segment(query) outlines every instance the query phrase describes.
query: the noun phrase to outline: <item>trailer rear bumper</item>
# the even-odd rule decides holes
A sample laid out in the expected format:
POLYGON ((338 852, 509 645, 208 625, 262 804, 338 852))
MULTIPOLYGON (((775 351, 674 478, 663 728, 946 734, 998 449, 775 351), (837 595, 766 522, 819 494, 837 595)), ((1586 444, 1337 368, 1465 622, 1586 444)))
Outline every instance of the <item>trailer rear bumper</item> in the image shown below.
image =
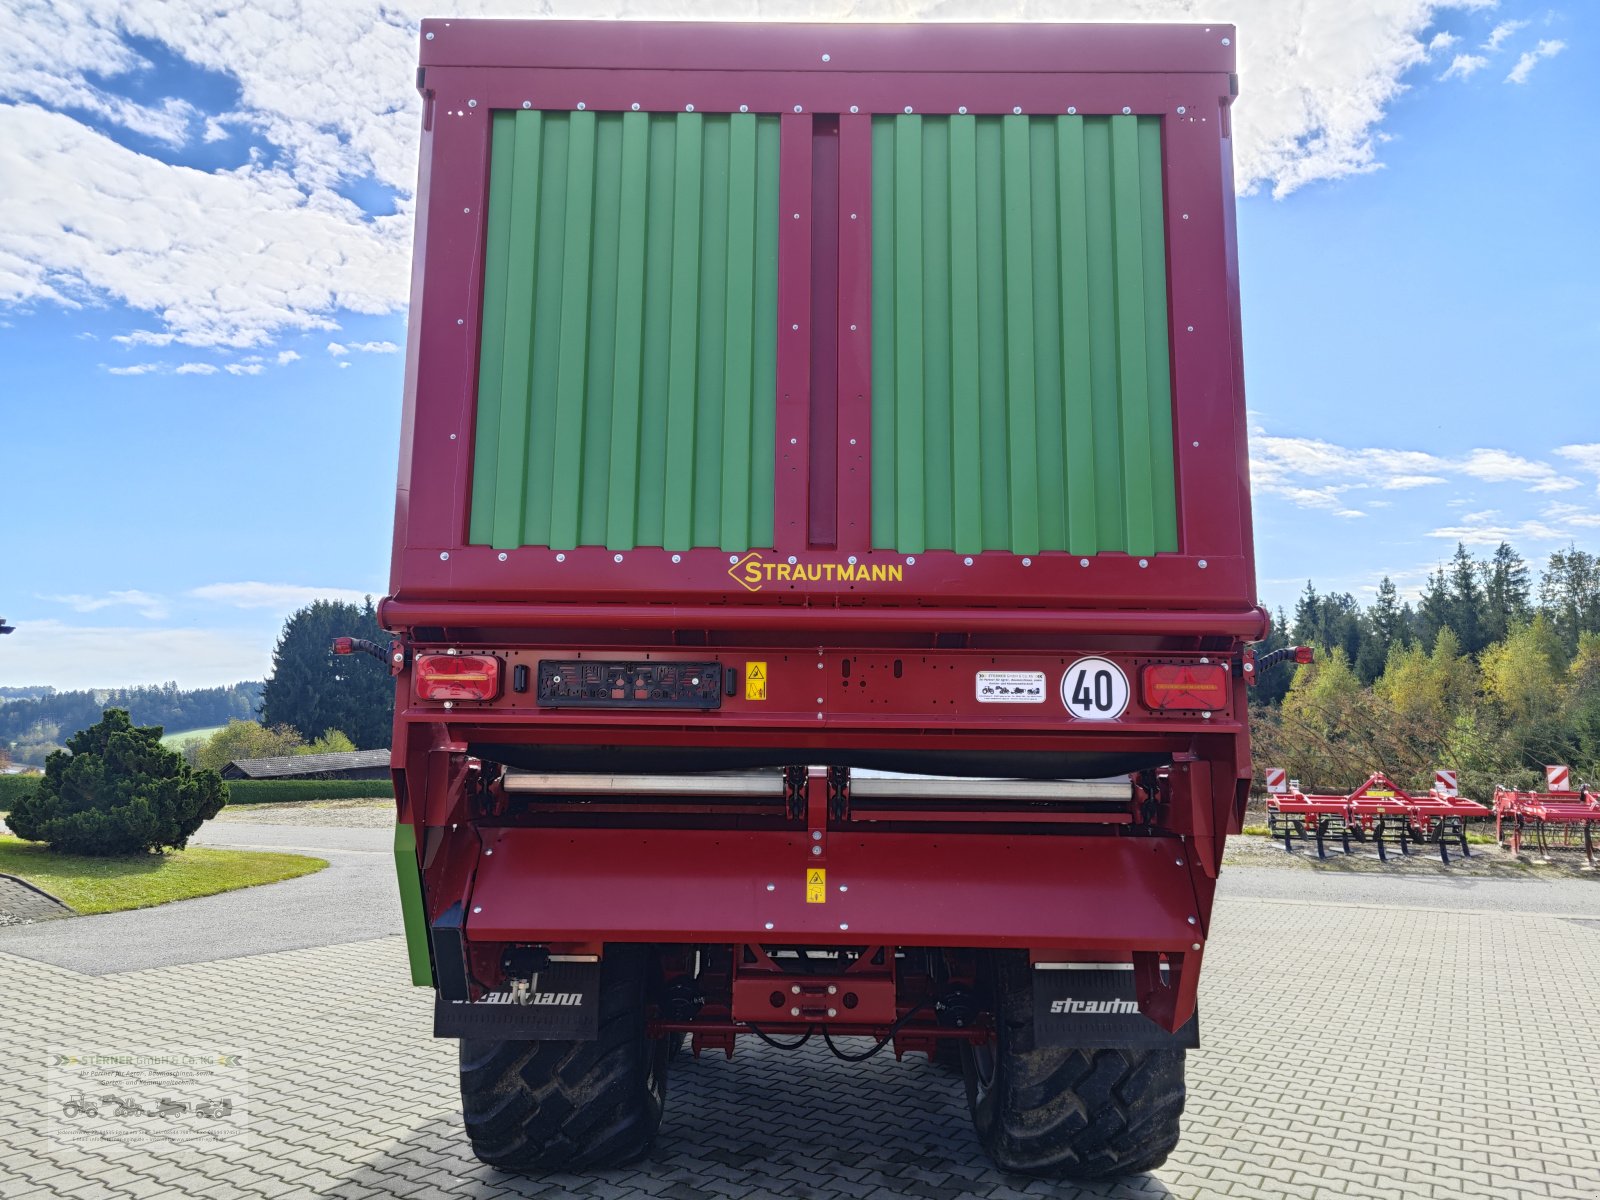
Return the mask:
POLYGON ((1174 837, 1051 837, 980 834, 876 833, 827 836, 824 855, 809 853, 824 844, 799 831, 655 830, 483 828, 484 851, 477 866, 465 932, 468 942, 751 942, 1014 947, 1117 951, 1191 952, 1204 938, 1204 921, 1181 840, 1174 837))

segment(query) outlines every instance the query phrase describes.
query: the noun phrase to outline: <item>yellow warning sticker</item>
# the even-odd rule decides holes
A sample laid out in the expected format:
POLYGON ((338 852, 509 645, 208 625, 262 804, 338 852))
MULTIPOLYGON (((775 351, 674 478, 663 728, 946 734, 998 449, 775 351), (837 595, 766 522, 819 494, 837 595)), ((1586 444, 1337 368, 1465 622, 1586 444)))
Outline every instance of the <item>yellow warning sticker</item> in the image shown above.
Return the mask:
POLYGON ((1375 799, 1379 798, 1386 799, 1391 799, 1395 798, 1396 794, 1393 790, 1384 790, 1374 789, 1366 792, 1365 797, 1375 799))
POLYGON ((826 903, 826 870, 822 868, 811 868, 806 873, 806 903, 826 903))
POLYGON ((747 661, 745 675, 745 699, 755 701, 765 701, 767 697, 767 663, 760 661, 747 661))

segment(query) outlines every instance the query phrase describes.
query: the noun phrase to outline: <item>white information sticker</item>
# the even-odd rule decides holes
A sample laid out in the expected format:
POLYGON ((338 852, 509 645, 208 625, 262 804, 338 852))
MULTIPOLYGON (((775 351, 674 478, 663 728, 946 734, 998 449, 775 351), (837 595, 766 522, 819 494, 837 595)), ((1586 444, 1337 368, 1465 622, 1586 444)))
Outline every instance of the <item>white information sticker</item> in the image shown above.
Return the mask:
POLYGON ((1046 677, 1043 672, 1021 671, 978 671, 976 675, 976 699, 983 703, 1014 703, 1043 704, 1046 697, 1046 677))
POLYGON ((1063 675, 1060 690, 1063 704, 1071 715, 1082 720, 1113 720, 1120 717, 1126 709, 1130 698, 1130 686, 1126 675, 1116 663, 1101 657, 1085 657, 1071 664, 1063 675))

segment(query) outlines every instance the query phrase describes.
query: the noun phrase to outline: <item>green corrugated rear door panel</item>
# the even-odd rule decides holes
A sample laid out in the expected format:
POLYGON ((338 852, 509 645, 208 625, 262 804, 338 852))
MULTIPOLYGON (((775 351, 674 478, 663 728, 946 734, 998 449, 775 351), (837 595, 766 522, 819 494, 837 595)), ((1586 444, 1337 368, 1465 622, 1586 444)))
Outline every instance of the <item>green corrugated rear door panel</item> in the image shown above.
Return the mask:
POLYGON ((496 112, 493 119, 470 542, 504 548, 526 545, 745 549, 772 544, 777 302, 778 118, 751 114, 540 112, 496 112))
POLYGON ((1177 550, 1159 117, 897 116, 875 117, 873 164, 873 538, 875 546, 911 553, 927 550, 1152 554, 1177 550))

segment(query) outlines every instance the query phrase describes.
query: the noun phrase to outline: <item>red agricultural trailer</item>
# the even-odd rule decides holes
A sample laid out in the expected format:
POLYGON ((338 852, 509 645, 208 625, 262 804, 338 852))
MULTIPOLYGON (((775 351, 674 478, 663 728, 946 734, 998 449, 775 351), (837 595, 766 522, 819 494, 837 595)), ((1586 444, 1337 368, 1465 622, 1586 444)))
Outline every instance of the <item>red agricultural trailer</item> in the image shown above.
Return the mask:
POLYGON ((1552 850, 1582 846, 1590 869, 1597 869, 1595 827, 1600 824, 1600 793, 1582 785, 1572 790, 1570 767, 1549 765, 1546 769, 1548 790, 1542 792, 1520 791, 1497 787, 1494 796, 1497 840, 1516 854, 1521 854, 1524 832, 1530 825, 1542 856, 1548 858, 1552 850))
POLYGON ((1435 772, 1434 785, 1428 792, 1417 796, 1406 792, 1379 771, 1348 795, 1308 795, 1300 791, 1297 781, 1289 781, 1283 768, 1267 768, 1269 833, 1283 838, 1286 851, 1292 852, 1294 837, 1315 838, 1319 857, 1325 858, 1327 840, 1339 838, 1344 854, 1352 853, 1351 840, 1373 843, 1380 859, 1387 860, 1387 840, 1396 840, 1403 855, 1409 855, 1411 843, 1437 843, 1442 861, 1449 863, 1449 843, 1455 842, 1464 856, 1470 857, 1465 821, 1489 817, 1490 808, 1459 795, 1456 772, 1441 768, 1435 772))
POLYGON ((429 20, 421 35, 422 161, 392 586, 380 617, 395 634, 397 853, 414 981, 437 989, 435 1033, 460 1039, 464 1120, 478 1156, 505 1168, 576 1169, 638 1157, 656 1133, 674 1046, 730 1052, 742 1034, 785 1045, 812 1035, 961 1057, 981 1143, 1004 1169, 1101 1177, 1153 1168, 1175 1144, 1222 842, 1239 824, 1251 774, 1245 693, 1266 618, 1255 602, 1230 158, 1235 34, 1229 25, 721 25, 429 20))

